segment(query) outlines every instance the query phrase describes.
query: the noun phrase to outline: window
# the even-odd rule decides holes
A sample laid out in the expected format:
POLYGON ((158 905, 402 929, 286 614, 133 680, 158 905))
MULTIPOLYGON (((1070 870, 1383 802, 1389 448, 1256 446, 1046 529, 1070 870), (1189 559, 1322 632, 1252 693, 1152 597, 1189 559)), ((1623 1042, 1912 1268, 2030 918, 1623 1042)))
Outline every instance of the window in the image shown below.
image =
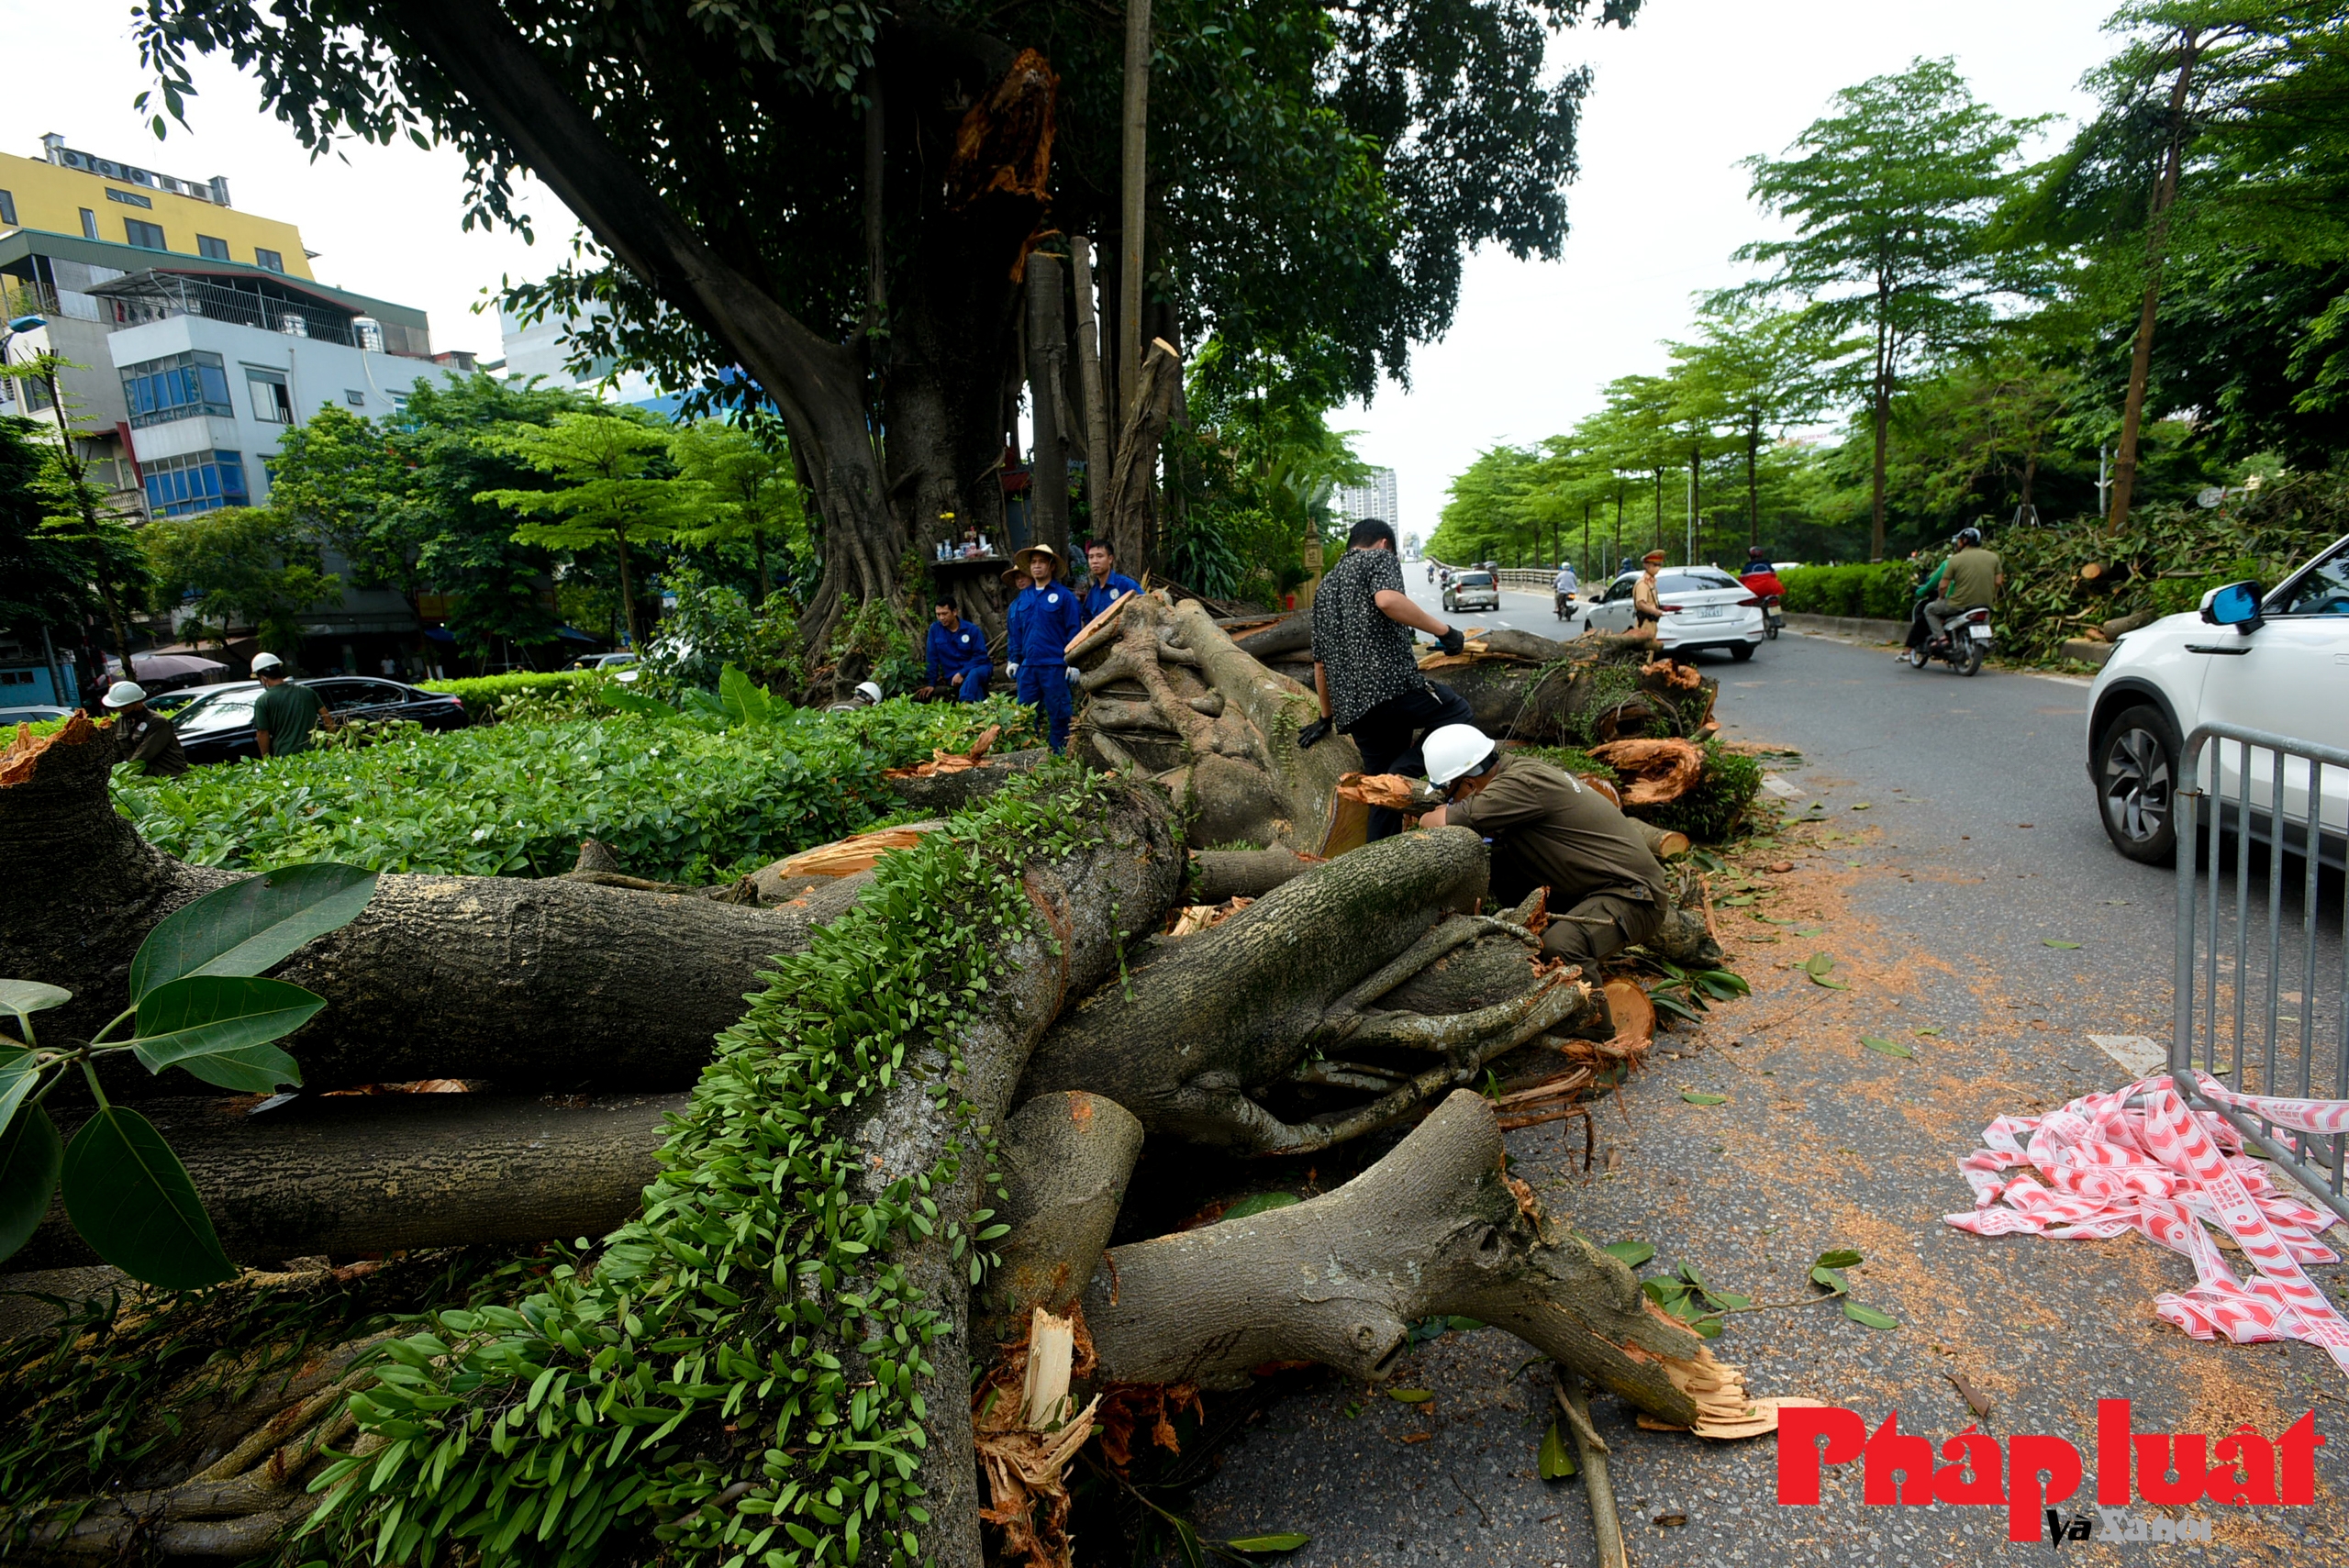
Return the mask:
POLYGON ((194 352, 133 364, 121 372, 126 401, 134 429, 205 414, 230 417, 234 412, 222 360, 217 354, 194 352))
POLYGON ((235 728, 251 722, 260 690, 248 688, 220 693, 202 699, 185 709, 173 722, 184 734, 235 728))
POLYGON ((262 423, 292 424, 294 420, 287 384, 283 373, 250 368, 246 370, 250 403, 254 418, 262 423))
POLYGON ((127 241, 131 246, 161 250, 166 249, 164 232, 160 226, 141 220, 127 218, 124 221, 127 241))
POLYGON ((215 237, 197 235, 198 253, 205 258, 221 261, 230 261, 229 248, 227 241, 215 237))
POLYGON ((140 194, 108 187, 104 193, 108 200, 142 208, 152 208, 152 199, 140 194))
POLYGON ((364 407, 366 400, 364 393, 359 390, 346 389, 344 395, 349 406, 352 407, 364 407))
POLYGON ((282 254, 276 250, 256 248, 254 254, 256 264, 263 269, 283 273, 284 269, 282 254))
POLYGON ((2288 616, 2349 616, 2349 548, 2344 548, 2316 562, 2290 589, 2288 597, 2277 614, 2288 616))
POLYGON ((83 238, 95 240, 100 239, 95 214, 92 209, 83 208, 79 210, 83 238))
POLYGON ((150 512, 157 517, 177 517, 249 503, 240 452, 206 451, 177 457, 154 460, 144 465, 146 492, 150 512))
POLYGON ((6 190, 0 190, 0 223, 15 226, 17 221, 12 193, 6 190))

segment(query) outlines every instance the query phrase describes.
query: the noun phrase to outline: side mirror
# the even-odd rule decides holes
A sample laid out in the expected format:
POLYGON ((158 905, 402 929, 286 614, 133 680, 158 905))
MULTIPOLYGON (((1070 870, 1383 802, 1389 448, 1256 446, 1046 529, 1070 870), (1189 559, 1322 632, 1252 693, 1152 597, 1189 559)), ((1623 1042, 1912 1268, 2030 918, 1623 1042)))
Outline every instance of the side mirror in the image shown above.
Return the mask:
POLYGON ((2200 605, 2200 617, 2206 623, 2217 626, 2231 626, 2246 634, 2257 629, 2263 623, 2260 607, 2264 591, 2256 582, 2245 581, 2223 585, 2205 593, 2200 605))

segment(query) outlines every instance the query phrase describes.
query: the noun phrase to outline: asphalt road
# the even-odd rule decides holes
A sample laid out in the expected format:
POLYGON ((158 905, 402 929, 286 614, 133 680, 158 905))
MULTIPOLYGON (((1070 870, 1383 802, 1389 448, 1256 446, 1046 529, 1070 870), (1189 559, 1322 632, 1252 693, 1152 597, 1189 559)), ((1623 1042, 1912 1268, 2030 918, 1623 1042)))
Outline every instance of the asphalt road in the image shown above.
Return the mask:
MULTIPOLYGON (((2016 673, 1910 672, 1887 651, 1788 634, 1742 665, 1708 654, 1726 737, 1799 753, 1771 759, 1781 823, 1714 884, 1728 961, 1755 989, 1696 1031, 1664 1037, 1650 1065, 1598 1119, 1598 1162, 1586 1175, 1579 1122, 1509 1134, 1511 1167, 1554 1213, 1596 1240, 1653 1242, 1649 1278, 1694 1263, 1711 1284, 1770 1303, 1809 1301, 1809 1264, 1832 1247, 1860 1250, 1853 1296, 1898 1319, 1890 1332, 1845 1319, 1832 1303, 1733 1315, 1714 1353, 1745 1369, 1750 1394, 1812 1396, 1943 1442, 1975 1419, 1952 1375, 1990 1406, 1984 1430, 2066 1437, 2092 1463, 2097 1399, 2132 1398, 2138 1432, 2223 1434, 2245 1420, 2271 1439, 2310 1408, 2322 1434, 2316 1506, 2169 1508, 2215 1521, 2214 1545, 2065 1546, 2076 1562, 2349 1563, 2349 1380, 2312 1346, 2197 1343, 2153 1317, 2153 1296, 2193 1283, 2188 1261, 2144 1240, 1978 1239, 1942 1222, 1970 1204, 1957 1164, 1997 1115, 2034 1115, 2132 1077, 2088 1035, 2166 1039, 2172 960, 2173 873, 2126 862, 2103 840, 2084 771, 2086 683, 2016 673), (1817 984, 1800 964, 1824 952, 1847 990, 1817 984), (1901 1058, 1861 1046, 1864 1034, 1912 1052, 1901 1058)), ((1581 1483, 1538 1480, 1536 1449, 1551 1418, 1546 1370, 1505 1333, 1449 1331, 1416 1351, 1394 1381, 1436 1396, 1411 1405, 1333 1379, 1277 1403, 1194 1498, 1201 1531, 1220 1538, 1293 1529, 1313 1537, 1294 1564, 1595 1562, 1581 1483)), ((1625 1408, 1602 1397, 1597 1421, 1611 1446, 1632 1563, 1736 1568, 1812 1562, 1955 1565, 2046 1562, 2050 1543, 2009 1544, 1999 1507, 1865 1505, 1857 1463, 1829 1471, 1820 1507, 1776 1504, 1775 1439, 1727 1444, 1635 1429, 1625 1408)), ((1555 626, 1540 596, 1511 595, 1486 625, 1555 626)), ((2329 875, 2322 950, 2338 974, 2340 879, 2329 875)), ((2337 1298, 2344 1270, 2314 1271, 2337 1298)))

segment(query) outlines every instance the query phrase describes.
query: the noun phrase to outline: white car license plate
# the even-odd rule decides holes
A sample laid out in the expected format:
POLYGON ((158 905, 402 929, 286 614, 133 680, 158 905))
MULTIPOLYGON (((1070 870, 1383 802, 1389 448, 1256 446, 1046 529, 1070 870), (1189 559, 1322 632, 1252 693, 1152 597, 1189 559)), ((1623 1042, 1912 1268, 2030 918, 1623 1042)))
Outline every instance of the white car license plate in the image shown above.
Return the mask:
POLYGON ((1721 606, 1693 606, 1687 612, 1695 618, 1711 619, 1720 617, 1724 613, 1721 606))
POLYGON ((1978 641, 1987 641, 1993 639, 1993 629, 1988 624, 1978 624, 1969 628, 1972 638, 1978 641))

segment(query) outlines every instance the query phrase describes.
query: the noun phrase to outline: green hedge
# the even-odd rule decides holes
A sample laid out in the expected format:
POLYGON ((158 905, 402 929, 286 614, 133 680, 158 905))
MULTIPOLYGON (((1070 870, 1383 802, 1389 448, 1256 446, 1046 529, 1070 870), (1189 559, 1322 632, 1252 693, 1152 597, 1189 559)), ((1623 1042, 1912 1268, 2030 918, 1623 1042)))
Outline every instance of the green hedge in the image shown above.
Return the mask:
POLYGON ((1918 573, 1906 561, 1869 564, 1790 568, 1779 573, 1786 591, 1784 608, 1788 613, 1867 618, 1906 620, 1909 612, 1910 592, 1918 573))
POLYGON ((418 682, 419 689, 456 695, 464 701, 470 714, 477 719, 493 711, 507 697, 524 694, 545 695, 570 695, 583 684, 595 684, 612 679, 610 670, 568 670, 554 672, 520 672, 477 677, 418 682))
POLYGON ((392 872, 545 876, 571 869, 583 836, 610 843, 629 874, 702 884, 726 880, 790 853, 858 830, 901 804, 880 778, 883 770, 928 760, 934 746, 960 748, 986 722, 1007 722, 1006 746, 1025 736, 1026 711, 1002 697, 982 705, 887 704, 852 716, 800 715, 788 722, 715 730, 675 720, 626 714, 559 725, 502 725, 416 737, 351 751, 326 751, 195 769, 177 779, 117 777, 115 802, 153 845, 189 862, 250 871, 325 859, 392 872))

